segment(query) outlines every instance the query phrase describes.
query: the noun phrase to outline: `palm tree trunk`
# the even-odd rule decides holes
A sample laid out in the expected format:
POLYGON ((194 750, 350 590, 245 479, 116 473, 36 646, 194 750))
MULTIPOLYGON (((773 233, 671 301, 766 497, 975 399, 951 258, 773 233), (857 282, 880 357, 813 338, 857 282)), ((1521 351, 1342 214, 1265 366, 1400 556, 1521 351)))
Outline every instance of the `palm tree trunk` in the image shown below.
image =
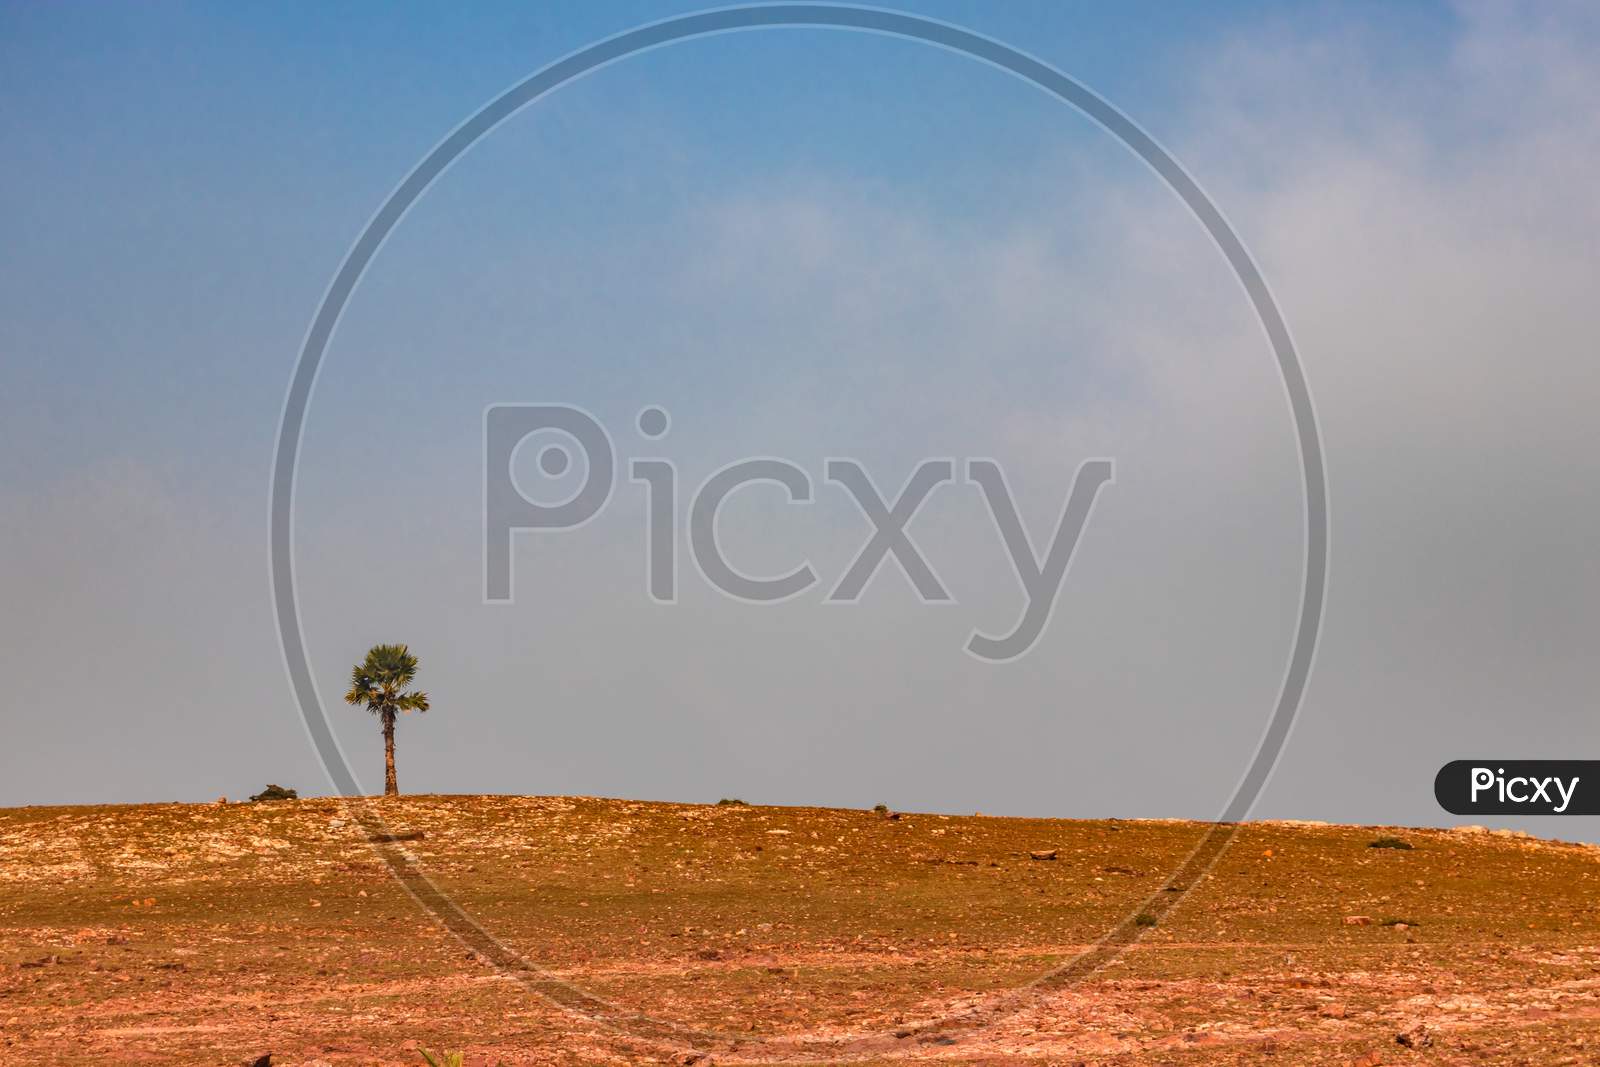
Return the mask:
POLYGON ((391 712, 385 712, 382 718, 382 726, 385 750, 385 796, 398 796, 394 750, 395 715, 391 712))

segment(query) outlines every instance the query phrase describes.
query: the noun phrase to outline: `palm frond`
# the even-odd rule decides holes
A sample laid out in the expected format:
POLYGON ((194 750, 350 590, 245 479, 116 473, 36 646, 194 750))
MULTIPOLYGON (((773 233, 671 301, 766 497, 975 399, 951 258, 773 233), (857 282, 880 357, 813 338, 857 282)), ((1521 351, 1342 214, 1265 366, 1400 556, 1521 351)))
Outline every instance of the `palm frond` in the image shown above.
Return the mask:
POLYGON ((395 705, 402 710, 424 712, 429 710, 429 698, 425 692, 413 692, 398 695, 395 700, 395 705))

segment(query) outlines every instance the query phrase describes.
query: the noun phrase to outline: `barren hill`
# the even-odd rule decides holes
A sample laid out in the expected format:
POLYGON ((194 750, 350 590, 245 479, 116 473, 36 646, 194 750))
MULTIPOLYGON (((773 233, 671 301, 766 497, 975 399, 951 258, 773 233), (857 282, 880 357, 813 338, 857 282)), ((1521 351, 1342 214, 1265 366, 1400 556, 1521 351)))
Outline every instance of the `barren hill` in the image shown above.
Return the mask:
POLYGON ((420 1063, 417 1046, 468 1050, 468 1064, 871 1062, 1159 1064, 1600 1063, 1600 849, 1481 832, 1279 824, 1246 824, 1205 874, 1184 862, 1200 842, 1223 843, 1212 825, 1182 822, 1033 820, 738 806, 708 807, 577 798, 419 797, 349 806, 329 798, 253 804, 9 809, 0 812, 0 1063, 236 1064, 272 1052, 274 1064, 420 1063), (1084 956, 1109 933, 1119 944, 1084 956))

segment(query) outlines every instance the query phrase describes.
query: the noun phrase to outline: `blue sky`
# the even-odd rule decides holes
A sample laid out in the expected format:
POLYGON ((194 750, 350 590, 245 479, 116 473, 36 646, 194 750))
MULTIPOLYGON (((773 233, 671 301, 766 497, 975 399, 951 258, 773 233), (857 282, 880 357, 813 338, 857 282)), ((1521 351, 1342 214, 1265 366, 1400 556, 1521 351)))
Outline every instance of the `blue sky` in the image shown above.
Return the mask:
MULTIPOLYGON (((188 470, 197 425, 209 433, 203 459, 225 465, 190 473, 233 481, 232 463, 259 463, 259 438, 237 435, 239 405, 281 389, 282 359, 347 246, 391 186, 448 129, 530 70, 594 39, 688 8, 666 4, 485 5, 460 13, 430 7, 173 5, 154 8, 6 5, 0 42, 8 162, 0 181, 7 204, 0 340, 17 356, 4 419, 35 457, 29 475, 132 451, 188 470)), ((513 144, 478 149, 504 153, 486 190, 508 226, 528 227, 569 255, 697 190, 657 183, 659 158, 715 162, 676 174, 679 183, 749 181, 809 173, 883 184, 960 220, 987 211, 1012 162, 1037 159, 1051 144, 1105 154, 1104 136, 1031 91, 974 64, 913 44, 827 31, 784 31, 688 44, 605 71, 517 120, 513 144), (508 166, 527 166, 544 199, 521 199, 508 166)), ((1240 34, 1287 27, 1298 33, 1344 32, 1382 10, 1264 5, 929 4, 915 10, 975 28, 1044 56, 1108 96, 1161 137, 1190 109, 1185 72, 1240 34)), ((1455 19, 1448 9, 1419 6, 1386 18, 1373 49, 1424 59, 1455 19)))
MULTIPOLYGON (((1299 481, 1281 387, 1237 284, 1174 197, 1108 136, 1045 95, 970 61, 902 41, 825 31, 775 31, 692 42, 605 69, 520 114, 473 149, 420 202, 373 264, 336 335, 308 418, 297 520, 299 583, 317 680, 359 773, 376 770, 376 730, 336 700, 350 661, 379 639, 416 645, 437 711, 401 728, 402 787, 856 804, 1042 814, 1213 815, 1241 770, 1279 684, 1299 587, 1299 481), (627 491, 583 534, 525 544, 518 605, 498 613, 480 604, 479 416, 488 402, 578 402, 606 419, 625 454, 669 454, 688 486, 738 455, 783 454, 820 476, 824 456, 856 455, 895 486, 921 455, 993 456, 1005 463, 1038 540, 1083 457, 1116 456, 1119 476, 1093 520, 1043 647, 1009 670, 978 670, 956 651, 971 628, 1003 629, 1019 597, 971 487, 939 496, 917 520, 918 540, 945 566, 959 605, 930 612, 889 567, 859 608, 735 606, 690 581, 677 608, 649 605, 639 576, 642 500, 627 491), (675 417, 666 442, 630 437, 633 413, 659 402, 675 417)), ((311 313, 351 242, 393 185, 449 130, 509 84, 587 42, 689 6, 0 7, 0 124, 8 148, 0 176, 0 445, 13 460, 0 479, 9 747, 0 803, 209 798, 278 782, 325 789, 285 684, 267 588, 267 479, 282 397, 311 313)), ((1433 770, 1478 751, 1530 758, 1598 742, 1587 667, 1600 583, 1586 547, 1600 528, 1593 500, 1592 300, 1595 19, 1579 6, 909 4, 1027 50, 1094 87, 1165 142, 1215 196, 1259 259, 1296 333, 1323 423, 1336 521, 1326 637, 1298 731, 1261 814, 1431 823, 1433 770)), ((755 491, 730 514, 732 554, 754 571, 807 557, 836 576, 865 533, 836 488, 800 512, 755 491)))

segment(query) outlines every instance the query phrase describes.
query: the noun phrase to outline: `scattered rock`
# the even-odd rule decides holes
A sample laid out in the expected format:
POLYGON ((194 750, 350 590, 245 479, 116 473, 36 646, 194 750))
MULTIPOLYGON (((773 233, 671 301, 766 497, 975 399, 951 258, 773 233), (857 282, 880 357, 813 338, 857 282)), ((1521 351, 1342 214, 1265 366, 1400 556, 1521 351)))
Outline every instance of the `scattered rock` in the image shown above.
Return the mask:
POLYGON ((1373 924, 1372 918, 1364 915, 1348 915, 1343 918, 1343 924, 1347 926, 1369 926, 1373 924))
POLYGON ((1398 1045, 1416 1050, 1430 1046, 1433 1042, 1432 1031, 1426 1024, 1419 1021, 1411 1024, 1397 1034, 1395 1040, 1398 1045))
POLYGON ((1048 850, 1034 850, 1029 852, 1030 859, 1037 861, 1053 861, 1057 859, 1059 851, 1058 849, 1050 849, 1048 850))
POLYGON ((1346 1019, 1348 1012, 1344 1005, 1337 1003, 1325 1004, 1320 1008, 1318 1013, 1320 1017, 1331 1019, 1346 1019))

